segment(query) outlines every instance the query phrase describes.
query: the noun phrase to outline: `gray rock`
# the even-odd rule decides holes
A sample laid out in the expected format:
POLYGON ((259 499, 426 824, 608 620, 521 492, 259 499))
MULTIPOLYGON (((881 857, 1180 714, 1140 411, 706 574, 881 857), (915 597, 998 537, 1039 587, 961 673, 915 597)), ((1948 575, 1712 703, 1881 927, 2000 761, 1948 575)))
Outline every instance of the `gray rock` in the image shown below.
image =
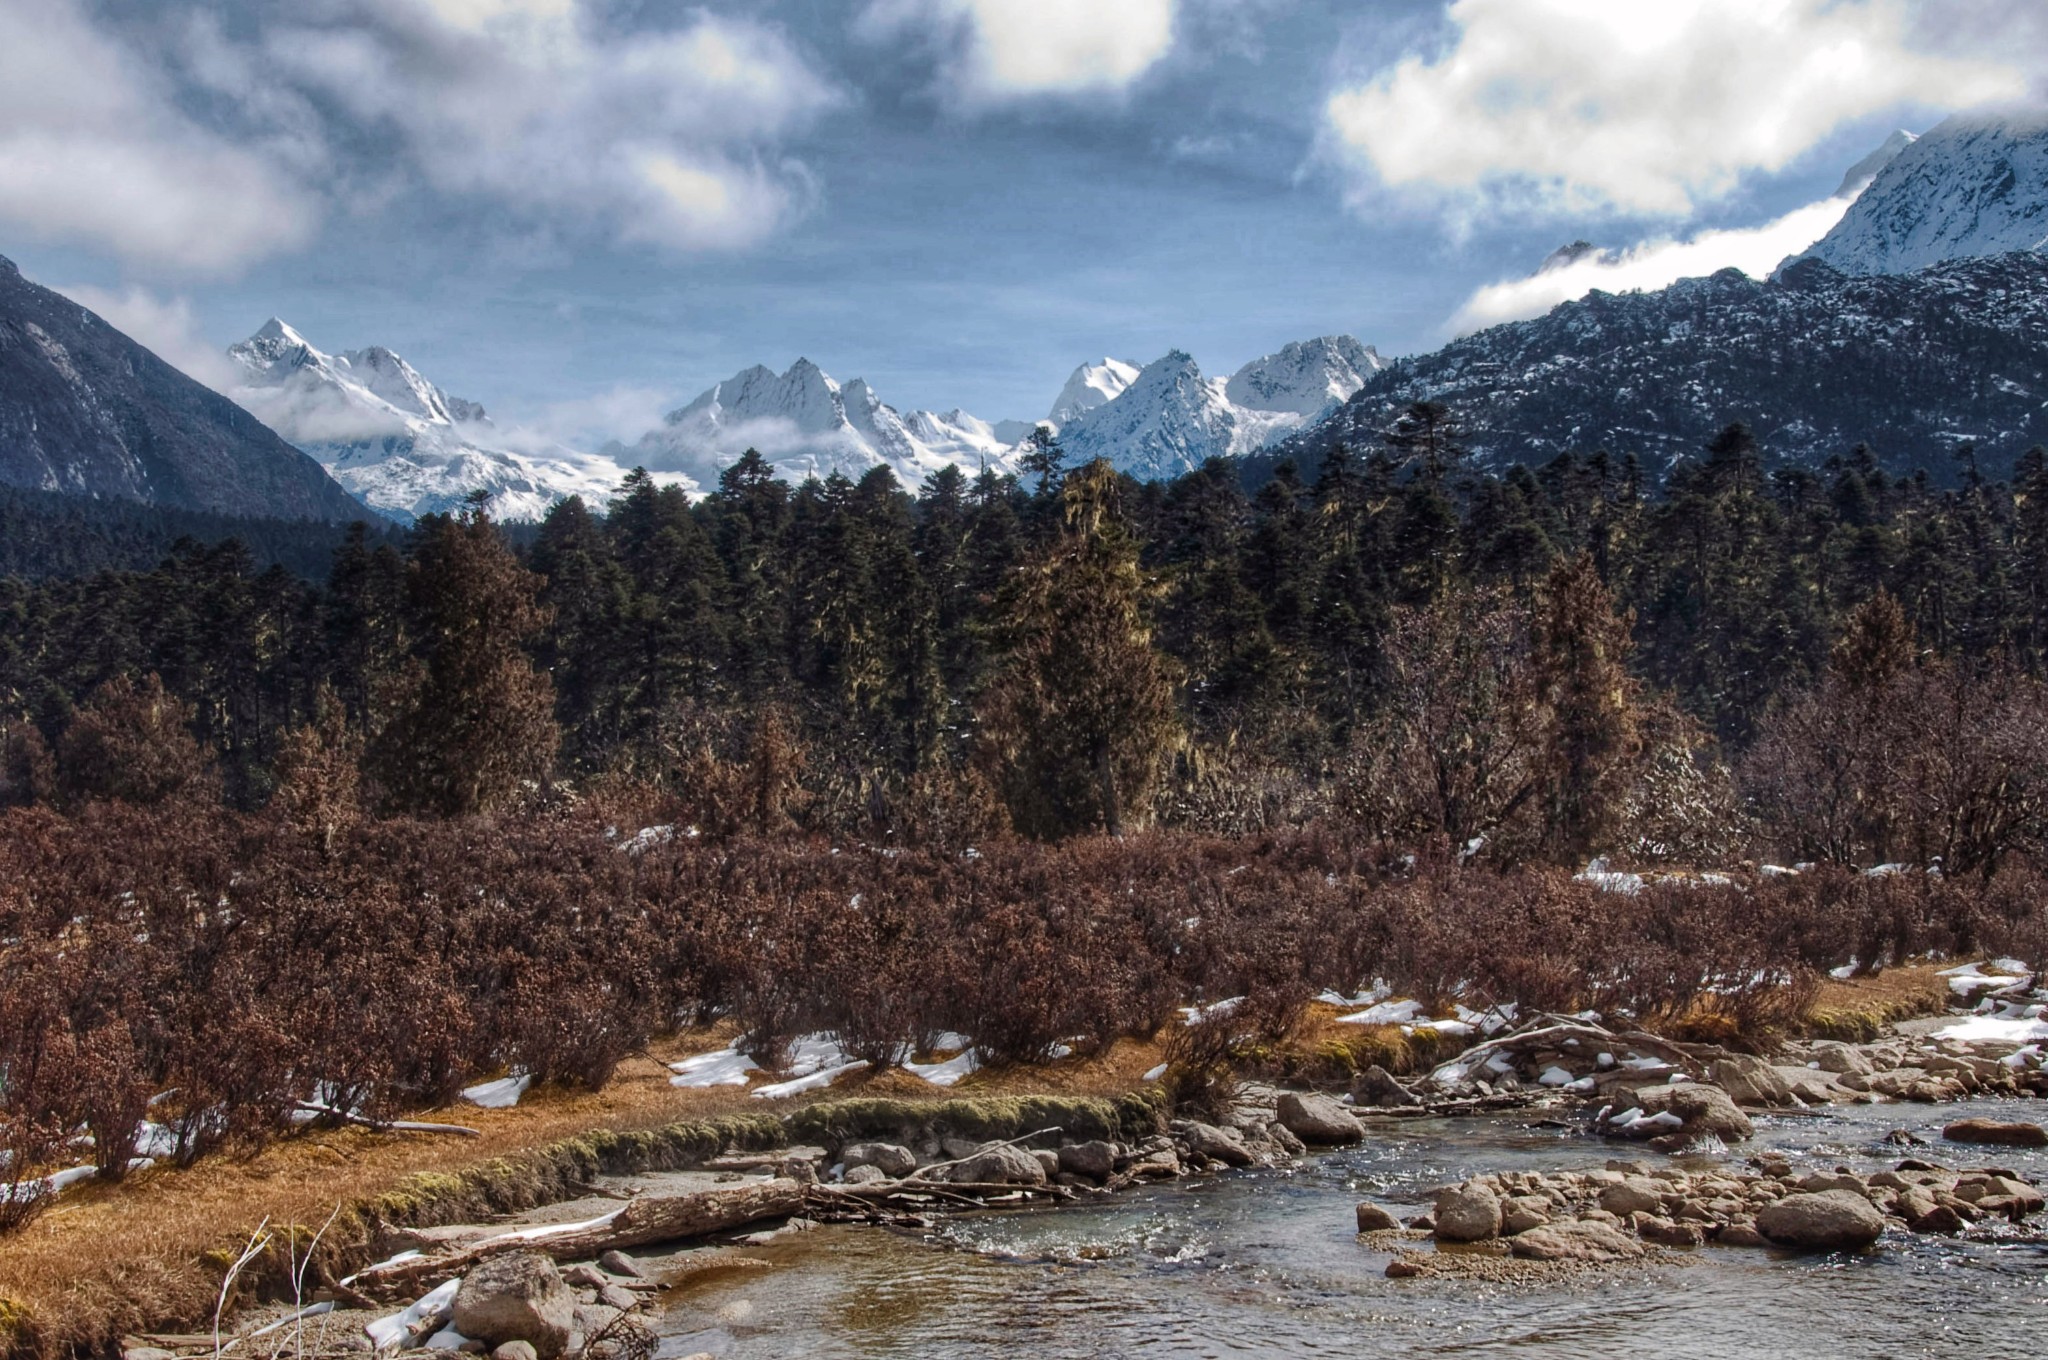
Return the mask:
POLYGON ((1398 1219, 1386 1209, 1366 1200, 1356 1206, 1357 1232, 1364 1233, 1397 1229, 1401 1226, 1398 1219))
POLYGON ((1675 1086, 1656 1087, 1638 1091, 1638 1101, 1648 1115, 1670 1112, 1682 1121, 1681 1127, 1654 1140, 1656 1146, 1678 1145, 1710 1134, 1730 1143, 1750 1139, 1755 1128, 1725 1091, 1717 1087, 1698 1083, 1683 1083, 1675 1086))
POLYGON ((600 1289, 611 1283, 611 1279, 605 1272, 594 1266, 586 1263, 580 1263, 561 1269, 562 1280, 573 1288, 600 1289))
POLYGON ((1421 1106, 1425 1101, 1411 1092, 1383 1068, 1375 1063, 1353 1078, 1352 1098, 1358 1106, 1387 1108, 1421 1106))
POLYGON ((1036 1150, 1032 1154, 1046 1174, 1047 1179, 1050 1180, 1058 1175, 1061 1169, 1059 1157, 1056 1151, 1048 1150, 1036 1150))
POLYGON ((1099 1182, 1108 1180, 1115 1170, 1117 1150, 1113 1144, 1099 1140, 1064 1146, 1056 1153, 1061 1170, 1099 1182))
POLYGON ((575 1327, 577 1302, 552 1260, 536 1252, 516 1252, 484 1261, 464 1278, 453 1299, 452 1320, 455 1331, 495 1347, 511 1341, 526 1341, 533 1346, 537 1360, 553 1360, 566 1349, 575 1327))
POLYGON ((1883 1234, 1884 1218, 1868 1200, 1850 1190, 1835 1189, 1813 1193, 1792 1193, 1759 1211, 1756 1221, 1757 1229, 1776 1244, 1814 1251, 1853 1250, 1870 1246, 1883 1234))
POLYGON ((523 1340, 515 1340, 498 1345, 492 1352, 493 1360, 537 1360, 537 1352, 531 1343, 523 1340))
POLYGON ((1033 1154, 1011 1146, 996 1146, 977 1153, 949 1169, 946 1177, 954 1183, 968 1184, 1043 1186, 1048 1180, 1045 1168, 1033 1154))
POLYGON ((1236 1167, 1251 1166, 1256 1159, 1236 1131, 1198 1122, 1190 1122, 1182 1131, 1182 1135, 1192 1155, 1236 1167))
POLYGON ((1334 1099, 1320 1094, 1287 1092, 1280 1095, 1277 1104, 1277 1115, 1280 1124, 1308 1145, 1332 1145, 1353 1143, 1363 1140, 1365 1129, 1358 1119, 1334 1099))
POLYGON ((1791 1087, 1771 1064, 1758 1057, 1741 1054, 1730 1054, 1709 1063, 1709 1076, 1739 1105, 1774 1107, 1786 1107, 1795 1104, 1791 1087))
POLYGON ((1521 1258, 1548 1261, 1574 1261, 1600 1263, 1636 1259, 1645 1254, 1642 1245, 1611 1225, 1592 1221, 1575 1221, 1533 1229, 1514 1238, 1511 1244, 1512 1254, 1521 1258))
POLYGON ((878 1167, 871 1164, 864 1164, 848 1169, 842 1179, 843 1184, 855 1186, 884 1181, 892 1179, 878 1167))
POLYGON ((1839 1042, 1824 1041, 1815 1046, 1814 1055, 1821 1071, 1837 1075, 1852 1074, 1867 1076, 1873 1072, 1873 1065, 1868 1057, 1858 1048, 1839 1042))
POLYGON ((605 1253, 598 1259, 598 1265, 612 1275, 632 1279, 645 1279, 645 1272, 637 1260, 623 1251, 613 1250, 605 1253))
POLYGON ((608 1283, 599 1290, 598 1302, 624 1312, 630 1312, 639 1307, 641 1300, 636 1294, 614 1283, 608 1283))
POLYGON ((909 1174, 917 1168, 917 1157, 907 1148, 899 1145, 876 1142, 852 1144, 844 1149, 840 1160, 849 1172, 861 1166, 874 1166, 888 1178, 897 1179, 909 1174))
POLYGON ((1468 1182, 1445 1189, 1438 1194, 1434 1212, 1435 1236, 1440 1240, 1454 1242, 1472 1242, 1492 1239, 1499 1235, 1502 1225, 1503 1211, 1500 1199, 1487 1187, 1468 1182))
POLYGON ((1623 1219, 1638 1213, 1660 1213, 1663 1206, 1665 1191, 1660 1183, 1641 1176, 1625 1176, 1623 1180, 1602 1189, 1598 1200, 1600 1208, 1623 1219))

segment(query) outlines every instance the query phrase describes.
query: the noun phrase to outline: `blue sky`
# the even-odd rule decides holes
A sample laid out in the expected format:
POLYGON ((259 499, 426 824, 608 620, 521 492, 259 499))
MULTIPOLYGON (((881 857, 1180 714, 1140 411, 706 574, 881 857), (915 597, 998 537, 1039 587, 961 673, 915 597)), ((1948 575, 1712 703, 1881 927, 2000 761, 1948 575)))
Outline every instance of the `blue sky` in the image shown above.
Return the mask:
MULTIPOLYGON (((1800 219, 1763 239, 1711 237, 1685 264, 1771 251, 1833 193, 1844 170, 1899 124, 1921 128, 1954 107, 2033 96, 2045 23, 2026 0, 916 0, 783 0, 687 5, 651 0, 300 0, 288 3, 0 0, 15 40, 0 48, 0 251, 206 377, 207 354, 279 314, 325 349, 387 344, 448 390, 567 434, 632 438, 656 415, 746 365, 810 357, 842 380, 865 375, 892 405, 1036 418, 1077 363, 1107 354, 1143 363, 1179 346, 1219 374, 1293 339, 1345 330, 1391 354, 1435 347, 1452 325, 1549 305, 1514 291, 1472 310, 1477 289, 1530 274, 1554 246, 1582 237, 1616 249, 1800 219)), ((1656 281, 1660 247, 1615 279, 1656 281)))

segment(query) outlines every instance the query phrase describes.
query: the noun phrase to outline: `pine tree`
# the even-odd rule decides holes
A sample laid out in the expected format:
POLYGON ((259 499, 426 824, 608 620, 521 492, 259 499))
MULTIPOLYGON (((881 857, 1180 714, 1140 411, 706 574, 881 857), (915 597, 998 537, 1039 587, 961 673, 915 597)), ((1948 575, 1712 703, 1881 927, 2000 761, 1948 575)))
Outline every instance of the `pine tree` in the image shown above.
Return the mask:
POLYGON ((1612 597, 1587 554, 1557 563, 1546 581, 1535 630, 1533 662, 1546 739, 1545 840, 1552 858, 1573 865, 1610 845, 1624 818, 1626 796, 1642 746, 1636 682, 1627 669, 1632 619, 1617 615, 1612 597))
POLYGON ((1018 831, 1047 840, 1095 829, 1114 835, 1142 822, 1161 758, 1176 735, 1169 664, 1153 647, 1146 617, 1150 589, 1139 568, 1138 551, 1121 508, 1120 477, 1106 462, 1096 461, 1068 475, 1061 493, 1063 528, 1051 548, 1017 575, 998 604, 999 659, 982 715, 988 755, 1018 831))
POLYGON ((492 812, 508 805, 526 784, 549 777, 560 741, 551 682, 534 668, 524 649, 550 621, 538 600, 542 579, 520 565, 478 502, 454 517, 431 516, 423 520, 408 568, 408 599, 415 647, 389 722, 374 738, 370 760, 389 804, 397 810, 453 816, 492 812))

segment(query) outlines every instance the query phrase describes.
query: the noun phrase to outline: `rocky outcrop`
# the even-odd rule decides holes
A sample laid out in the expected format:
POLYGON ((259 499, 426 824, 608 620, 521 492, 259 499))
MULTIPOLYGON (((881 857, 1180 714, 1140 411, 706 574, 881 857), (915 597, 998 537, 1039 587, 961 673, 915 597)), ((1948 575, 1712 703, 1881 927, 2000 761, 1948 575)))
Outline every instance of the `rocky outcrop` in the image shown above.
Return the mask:
POLYGON ((1465 1243, 1489 1240, 1499 1235, 1503 1225, 1503 1212, 1500 1198, 1492 1187, 1477 1181, 1471 1181, 1439 1191, 1434 1208, 1435 1235, 1441 1241, 1465 1243))

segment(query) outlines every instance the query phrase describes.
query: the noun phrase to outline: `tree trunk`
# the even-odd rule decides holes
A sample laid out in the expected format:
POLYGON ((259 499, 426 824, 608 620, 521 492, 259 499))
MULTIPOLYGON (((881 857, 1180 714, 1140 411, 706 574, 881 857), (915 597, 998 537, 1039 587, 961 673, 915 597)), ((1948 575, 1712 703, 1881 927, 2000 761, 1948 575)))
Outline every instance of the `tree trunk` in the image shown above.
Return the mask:
POLYGON ((1119 838, 1123 835, 1121 813, 1116 786, 1114 769, 1109 743, 1103 740, 1097 747, 1097 772, 1101 789, 1102 807, 1105 831, 1109 836, 1119 838))
POLYGON ((357 1278, 355 1286, 372 1295, 392 1297, 468 1271, 483 1260, 513 1251, 537 1251, 557 1260, 591 1259, 605 1252, 693 1238, 799 1212, 805 1204, 804 1186, 788 1178, 728 1189, 637 1199, 593 1224, 536 1236, 528 1229, 485 1240, 454 1254, 406 1262, 357 1278))

